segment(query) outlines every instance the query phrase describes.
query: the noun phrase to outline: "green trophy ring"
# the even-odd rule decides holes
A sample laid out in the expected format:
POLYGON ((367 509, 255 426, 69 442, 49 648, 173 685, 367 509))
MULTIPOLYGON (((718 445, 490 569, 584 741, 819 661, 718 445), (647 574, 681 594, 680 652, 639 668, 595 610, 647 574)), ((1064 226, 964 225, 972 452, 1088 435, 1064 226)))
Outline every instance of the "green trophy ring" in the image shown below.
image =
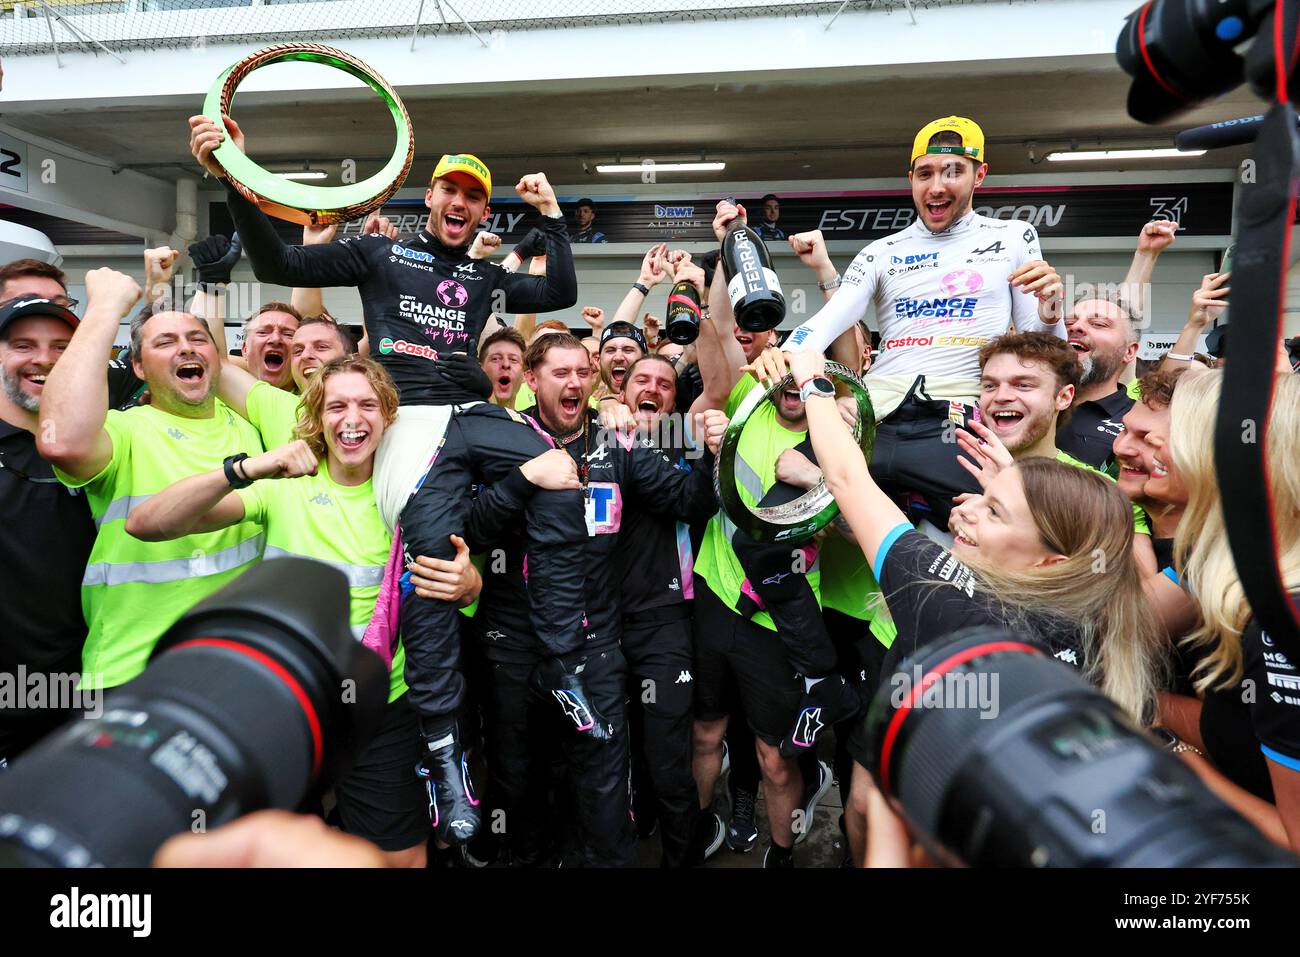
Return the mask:
MULTIPOLYGON (((767 390, 752 388, 742 401, 728 424, 715 465, 715 488, 725 514, 734 526, 760 542, 800 541, 808 538, 832 522, 839 513, 839 507, 823 482, 793 501, 779 506, 751 507, 741 497, 736 487, 735 470, 739 441, 747 420, 760 404, 769 401, 792 380, 787 376, 767 390)), ((825 376, 847 385, 856 403, 858 420, 853 434, 866 459, 870 460, 875 434, 875 417, 869 394, 861 379, 847 367, 827 361, 825 376)))
POLYGON ((222 174, 240 194, 271 216, 306 225, 326 225, 351 221, 383 205, 402 186, 414 160, 414 134, 406 108, 394 90, 367 65, 344 51, 314 43, 286 43, 268 47, 249 55, 222 73, 209 91, 202 112, 227 135, 212 155, 222 168, 222 174), (287 180, 260 167, 235 146, 222 117, 229 114, 234 93, 243 79, 257 68, 276 62, 297 60, 319 63, 339 69, 361 80, 381 96, 393 119, 397 136, 393 154, 380 171, 362 182, 335 187, 324 187, 287 180))

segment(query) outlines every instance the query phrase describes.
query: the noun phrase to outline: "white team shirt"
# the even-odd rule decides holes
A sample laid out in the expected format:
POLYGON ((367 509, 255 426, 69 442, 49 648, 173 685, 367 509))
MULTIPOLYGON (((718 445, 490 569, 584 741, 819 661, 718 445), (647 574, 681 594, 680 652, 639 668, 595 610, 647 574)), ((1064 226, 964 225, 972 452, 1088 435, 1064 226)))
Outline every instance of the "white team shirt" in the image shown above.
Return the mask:
POLYGON ((864 318, 869 305, 874 304, 882 346, 870 369, 871 374, 979 379, 978 349, 987 341, 1007 332, 1012 325, 1019 331, 1047 331, 1065 339, 1064 321, 1044 325, 1038 317, 1038 296, 1010 287, 1008 277, 1024 263, 1042 259, 1036 228, 1022 221, 992 219, 972 211, 941 233, 930 232, 919 219, 907 228, 871 243, 858 254, 844 275, 841 288, 813 317, 793 331, 783 348, 789 351, 822 351, 854 323, 864 318))

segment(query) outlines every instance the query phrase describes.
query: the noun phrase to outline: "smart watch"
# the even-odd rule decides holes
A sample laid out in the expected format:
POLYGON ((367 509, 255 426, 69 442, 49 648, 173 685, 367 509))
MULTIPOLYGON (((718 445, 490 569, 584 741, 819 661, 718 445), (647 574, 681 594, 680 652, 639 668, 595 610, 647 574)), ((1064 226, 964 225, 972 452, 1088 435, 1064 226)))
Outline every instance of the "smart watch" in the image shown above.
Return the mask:
POLYGON ((223 461, 223 468, 227 481, 233 489, 243 489, 252 485, 254 481, 244 477, 240 477, 242 469, 236 469, 236 465, 249 457, 247 453, 242 452, 226 457, 223 461))
POLYGON ((825 376, 814 376, 802 385, 800 389, 800 400, 806 402, 810 397, 815 396, 834 398, 836 393, 833 382, 825 376))

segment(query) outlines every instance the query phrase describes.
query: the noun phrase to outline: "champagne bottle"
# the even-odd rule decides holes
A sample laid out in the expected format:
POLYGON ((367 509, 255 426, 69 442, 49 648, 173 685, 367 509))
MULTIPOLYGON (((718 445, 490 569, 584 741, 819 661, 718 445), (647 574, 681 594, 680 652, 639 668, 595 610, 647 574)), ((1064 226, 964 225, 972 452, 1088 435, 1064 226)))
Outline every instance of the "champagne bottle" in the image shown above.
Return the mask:
POLYGON ((674 286, 668 298, 666 321, 666 330, 668 338, 674 343, 688 345, 697 339, 700 331, 701 313, 701 304, 699 295, 694 285, 688 281, 679 281, 674 286))
MULTIPOLYGON (((776 328, 785 316, 786 305, 778 277, 771 266, 771 257, 763 241, 756 232, 738 217, 730 222, 721 250, 721 260, 728 287, 728 293, 736 323, 743 329, 750 332, 761 332, 776 328)), ((736 202, 731 197, 728 202, 736 202)))

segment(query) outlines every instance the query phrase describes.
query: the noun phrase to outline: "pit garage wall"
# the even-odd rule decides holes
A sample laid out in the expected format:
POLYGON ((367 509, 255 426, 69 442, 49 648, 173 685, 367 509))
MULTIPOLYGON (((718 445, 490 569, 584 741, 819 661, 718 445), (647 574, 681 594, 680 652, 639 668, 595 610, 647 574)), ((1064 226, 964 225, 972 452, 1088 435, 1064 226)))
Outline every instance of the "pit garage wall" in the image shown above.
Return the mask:
MULTIPOLYGON (((1172 250, 1161 257, 1152 285, 1151 332, 1175 333, 1185 321, 1190 296, 1204 274, 1215 270, 1229 238, 1225 234, 1181 237, 1172 250)), ((578 306, 553 315, 577 329, 585 326, 579 315, 583 305, 599 306, 611 317, 636 275, 647 244, 613 243, 603 246, 575 246, 580 292, 578 306)), ((1127 272, 1136 239, 1135 235, 1043 239, 1044 254, 1058 270, 1076 283, 1115 283, 1127 272)), ((900 180, 855 182, 838 181, 749 184, 712 184, 636 185, 637 193, 662 194, 666 200, 689 196, 714 197, 726 193, 741 196, 839 190, 900 189, 900 180)), ((989 177, 988 186, 1058 186, 1064 184, 1105 184, 1223 182, 1232 180, 1231 171, 1204 173, 1098 174, 1080 173, 1008 178, 989 177)), ((783 328, 791 328, 817 308, 822 296, 809 273, 783 243, 769 243, 792 308, 783 328)), ((105 264, 137 274, 141 268, 138 254, 113 246, 66 248, 64 266, 76 286, 86 270, 105 264)), ((360 322, 360 305, 354 289, 330 289, 324 294, 328 308, 344 322, 360 322)), ((628 185, 597 186, 587 183, 558 187, 561 197, 592 196, 599 205, 602 196, 632 192, 628 185)), ((843 271, 866 240, 832 240, 829 245, 835 264, 843 271)), ((246 305, 289 297, 289 290, 267 285, 244 291, 246 305)), ((199 197, 200 235, 206 233, 211 202, 221 202, 221 193, 203 193, 199 197)), ((654 290, 645 308, 662 318, 668 288, 654 290)), ((246 259, 235 272, 236 281, 255 282, 246 259)), ((706 241, 688 241, 680 245, 698 254, 714 245, 706 241)), ((1288 327, 1289 334, 1300 333, 1300 312, 1292 312, 1288 327)), ((1293 280, 1292 301, 1300 308, 1300 273, 1293 280)), ((422 194, 419 190, 403 190, 402 195, 414 200, 422 194)))

